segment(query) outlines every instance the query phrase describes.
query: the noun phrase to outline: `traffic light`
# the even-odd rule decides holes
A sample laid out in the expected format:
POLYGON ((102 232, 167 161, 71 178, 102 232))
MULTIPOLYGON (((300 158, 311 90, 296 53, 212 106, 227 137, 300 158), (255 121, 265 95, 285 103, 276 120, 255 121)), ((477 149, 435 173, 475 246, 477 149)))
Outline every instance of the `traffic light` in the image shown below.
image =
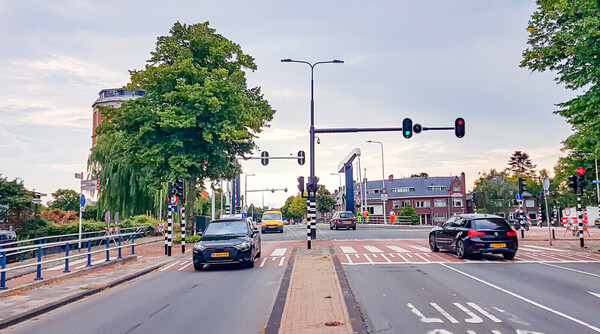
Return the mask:
POLYGON ((573 175, 569 176, 569 186, 573 191, 575 194, 577 193, 578 185, 577 175, 573 175))
POLYGON ((403 136, 407 139, 411 138, 413 133, 413 124, 411 119, 409 118, 405 118, 402 123, 402 130, 403 136))
POLYGON ((526 178, 520 177, 518 179, 519 194, 523 194, 527 189, 526 186, 527 186, 525 182, 526 180, 526 178))
POLYGON ((309 194, 310 196, 311 192, 313 194, 317 192, 318 188, 318 182, 319 178, 317 177, 309 177, 309 179, 306 187, 309 194))
POLYGON ((464 137, 465 133, 465 122, 463 118, 457 118, 455 121, 455 125, 454 130, 455 128, 455 133, 456 137, 460 138, 464 137))
POLYGON ((185 190, 184 188, 185 180, 181 178, 177 180, 177 181, 175 184, 175 193, 179 199, 181 199, 183 202, 185 199, 185 190))
POLYGON ((298 154, 298 164, 300 165, 304 165, 305 161, 305 152, 303 151, 299 151, 298 154))
POLYGON ((586 180, 585 175, 578 175, 577 178, 577 186, 580 192, 584 192, 583 191, 587 183, 586 180))
POLYGON ((269 153, 267 151, 263 151, 261 154, 261 163, 263 166, 267 166, 269 162, 268 156, 269 158, 269 153))
POLYGON ((168 197, 170 197, 174 195, 175 195, 175 191, 174 184, 173 182, 169 182, 168 185, 168 197))
POLYGON ((419 124, 414 124, 413 127, 413 132, 416 134, 418 134, 422 132, 422 126, 419 124))
POLYGON ((305 177, 301 176, 297 179, 299 183, 298 186, 298 190, 299 190, 301 195, 303 195, 305 190, 304 179, 304 178, 305 177))

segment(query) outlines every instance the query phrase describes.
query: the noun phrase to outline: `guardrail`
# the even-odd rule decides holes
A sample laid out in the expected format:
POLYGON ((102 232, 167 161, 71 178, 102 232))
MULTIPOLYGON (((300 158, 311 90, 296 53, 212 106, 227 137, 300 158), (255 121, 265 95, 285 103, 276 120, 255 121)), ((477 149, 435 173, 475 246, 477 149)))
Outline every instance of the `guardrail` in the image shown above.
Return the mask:
POLYGON ((131 254, 135 255, 135 237, 141 232, 131 232, 129 233, 123 233, 90 238, 55 242, 33 245, 29 245, 0 249, 1 268, 0 271, 0 290, 6 289, 6 272, 29 267, 37 266, 37 277, 33 280, 43 280, 41 273, 43 264, 61 261, 65 260, 65 273, 70 272, 69 267, 69 260, 74 258, 88 256, 86 268, 92 266, 91 258, 92 254, 106 252, 106 262, 110 261, 109 251, 114 250, 118 250, 118 259, 122 258, 122 248, 131 247, 131 254), (6 257, 31 251, 37 252, 37 262, 34 262, 9 268, 6 268, 7 261, 6 257), (65 256, 48 260, 42 261, 42 256, 43 250, 49 248, 59 246, 63 246, 65 250, 65 256), (87 245, 87 252, 73 255, 69 255, 70 246, 81 242, 87 245), (92 251, 92 242, 105 241, 106 249, 96 250, 92 251), (127 239, 132 240, 130 244, 124 245, 121 243, 127 239), (115 247, 110 247, 111 240, 115 243, 115 247))

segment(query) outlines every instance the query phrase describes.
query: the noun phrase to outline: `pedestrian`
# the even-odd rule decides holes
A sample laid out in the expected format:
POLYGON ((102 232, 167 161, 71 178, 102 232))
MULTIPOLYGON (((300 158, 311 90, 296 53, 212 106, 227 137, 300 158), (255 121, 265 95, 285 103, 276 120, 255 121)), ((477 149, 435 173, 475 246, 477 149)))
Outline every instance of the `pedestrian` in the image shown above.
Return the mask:
POLYGON ((362 215, 362 211, 359 211, 357 214, 357 219, 358 223, 361 223, 362 215))
POLYGON ((396 216, 395 212, 392 209, 389 214, 390 218, 390 222, 393 223, 395 222, 396 216))
POLYGON ((365 223, 369 224, 367 223, 369 223, 369 219, 368 212, 366 209, 364 212, 363 210, 363 217, 365 221, 365 223))

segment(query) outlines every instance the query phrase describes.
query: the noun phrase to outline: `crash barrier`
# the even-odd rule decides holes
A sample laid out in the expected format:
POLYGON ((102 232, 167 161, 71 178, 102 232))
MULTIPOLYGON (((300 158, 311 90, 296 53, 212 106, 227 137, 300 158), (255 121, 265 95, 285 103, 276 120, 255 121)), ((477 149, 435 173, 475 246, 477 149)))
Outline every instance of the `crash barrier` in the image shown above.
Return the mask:
MULTIPOLYGON (((62 241, 77 240, 79 236, 78 232, 72 234, 54 235, 35 238, 4 243, 0 246, 0 250, 12 247, 53 244, 57 246, 51 247, 42 247, 43 251, 41 256, 45 257, 50 254, 62 253, 64 246, 60 242, 62 241)), ((17 261, 22 262, 28 256, 34 257, 34 250, 25 250, 11 254, 11 261, 17 261)), ((82 239, 84 239, 96 236, 106 236, 112 232, 108 231, 116 228, 108 228, 104 230, 88 232, 82 232, 82 239)), ((135 232, 136 235, 142 234, 147 227, 148 226, 144 225, 125 228, 117 228, 122 232, 135 232)), ((104 239, 99 239, 91 246, 96 246, 101 245, 104 239)), ((79 242, 77 245, 73 245, 72 249, 79 247, 79 242)))
POLYGON ((42 265, 65 260, 65 268, 64 273, 70 272, 69 267, 69 260, 74 258, 87 256, 87 268, 92 266, 91 258, 92 254, 106 252, 106 260, 103 262, 111 262, 109 252, 112 250, 118 250, 118 259, 122 258, 122 248, 131 247, 131 254, 135 255, 135 239, 139 232, 131 232, 115 235, 106 235, 97 237, 56 242, 7 248, 0 249, 0 258, 1 262, 0 277, 0 290, 6 289, 6 272, 30 267, 37 266, 37 277, 33 280, 42 280, 42 265), (37 262, 33 262, 12 267, 6 269, 7 257, 24 252, 30 252, 35 251, 37 255, 37 262), (48 248, 60 246, 65 249, 65 256, 42 261, 43 250, 48 248), (75 245, 80 243, 87 246, 87 251, 83 253, 69 254, 71 249, 75 249, 75 245), (105 249, 92 250, 92 244, 98 241, 103 242, 107 245, 105 249), (110 247, 111 238, 115 241, 115 245, 110 247), (130 244, 122 244, 126 240, 130 240, 130 244))

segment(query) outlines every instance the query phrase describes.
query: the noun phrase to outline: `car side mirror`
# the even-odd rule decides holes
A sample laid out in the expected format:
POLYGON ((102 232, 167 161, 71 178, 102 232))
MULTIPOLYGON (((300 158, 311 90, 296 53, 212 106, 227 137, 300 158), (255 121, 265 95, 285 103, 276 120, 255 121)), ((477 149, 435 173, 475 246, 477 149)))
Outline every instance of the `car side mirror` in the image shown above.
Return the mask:
POLYGON ((253 228, 252 232, 254 233, 252 234, 256 234, 260 232, 259 231, 257 228, 253 228))

